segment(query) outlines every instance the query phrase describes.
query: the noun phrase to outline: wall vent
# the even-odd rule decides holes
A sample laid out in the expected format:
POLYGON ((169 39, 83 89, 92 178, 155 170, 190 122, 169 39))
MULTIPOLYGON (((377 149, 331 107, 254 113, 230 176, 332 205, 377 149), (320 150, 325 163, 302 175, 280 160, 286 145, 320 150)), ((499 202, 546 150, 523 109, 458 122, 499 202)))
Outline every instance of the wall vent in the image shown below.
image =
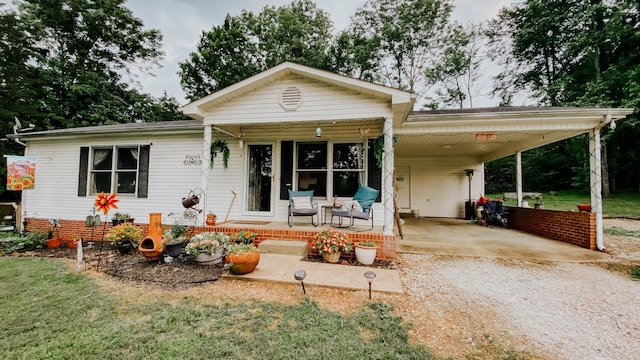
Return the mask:
POLYGON ((303 102, 302 97, 302 93, 297 87, 291 86, 286 88, 282 91, 280 95, 279 102, 280 106, 286 111, 295 111, 299 109, 303 102))

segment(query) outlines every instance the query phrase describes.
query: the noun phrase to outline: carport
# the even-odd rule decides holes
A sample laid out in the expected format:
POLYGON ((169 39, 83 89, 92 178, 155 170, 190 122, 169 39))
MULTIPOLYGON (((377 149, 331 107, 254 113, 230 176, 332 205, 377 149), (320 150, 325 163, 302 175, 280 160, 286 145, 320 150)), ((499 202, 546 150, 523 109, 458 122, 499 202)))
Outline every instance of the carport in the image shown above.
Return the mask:
POLYGON ((446 218, 404 218, 403 237, 397 236, 397 253, 424 253, 447 256, 530 259, 553 261, 589 261, 602 260, 607 257, 606 253, 594 251, 516 230, 497 227, 487 227, 479 225, 467 220, 446 218))
POLYGON ((464 200, 473 201, 484 192, 484 162, 512 155, 516 156, 517 176, 516 193, 518 207, 522 204, 522 185, 521 152, 586 133, 589 134, 591 209, 595 216, 595 240, 598 249, 604 250, 602 218, 600 132, 606 125, 615 130, 615 123, 633 112, 631 108, 498 107, 488 108, 423 111, 412 111, 404 122, 394 124, 393 133, 399 139, 394 148, 396 170, 408 168, 408 175, 397 175, 400 184, 398 194, 401 211, 411 211, 425 217, 464 218, 464 200), (406 178, 411 179, 410 185, 404 190, 402 182, 406 178))

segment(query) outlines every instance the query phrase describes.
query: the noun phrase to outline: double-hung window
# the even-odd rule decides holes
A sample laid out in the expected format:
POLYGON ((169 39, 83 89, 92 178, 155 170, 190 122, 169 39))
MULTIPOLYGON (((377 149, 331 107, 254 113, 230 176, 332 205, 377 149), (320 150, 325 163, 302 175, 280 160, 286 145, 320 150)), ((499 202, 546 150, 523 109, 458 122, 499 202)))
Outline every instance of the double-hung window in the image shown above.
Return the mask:
POLYGON ((339 143, 333 145, 333 164, 332 169, 333 181, 332 183, 334 196, 344 197, 353 196, 358 189, 359 184, 365 184, 365 148, 363 143, 339 143))
POLYGON ((78 191, 78 196, 86 196, 88 192, 91 196, 102 192, 107 193, 115 193, 140 197, 147 197, 149 145, 127 145, 125 146, 107 146, 85 147, 81 148, 80 159, 80 167, 78 191))

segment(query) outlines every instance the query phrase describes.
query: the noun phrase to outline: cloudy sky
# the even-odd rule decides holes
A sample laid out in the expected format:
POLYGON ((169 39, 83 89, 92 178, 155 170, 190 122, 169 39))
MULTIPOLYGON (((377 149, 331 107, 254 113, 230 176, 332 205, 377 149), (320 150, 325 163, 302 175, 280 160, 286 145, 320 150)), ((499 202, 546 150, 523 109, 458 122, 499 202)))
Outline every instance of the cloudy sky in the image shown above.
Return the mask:
MULTIPOLYGON (((164 91, 176 98, 181 105, 187 102, 179 84, 178 63, 185 61, 189 53, 195 51, 202 32, 210 30, 212 26, 221 24, 226 14, 237 15, 244 9, 257 13, 265 6, 279 6, 290 4, 291 0, 173 0, 129 0, 125 3, 135 16, 143 20, 145 27, 159 29, 163 35, 163 50, 165 54, 161 69, 153 69, 154 76, 141 75, 139 79, 142 87, 142 91, 160 97, 164 91)), ((494 17, 500 8, 513 2, 513 0, 454 0, 455 8, 452 18, 464 24, 471 21, 485 20, 494 17)), ((347 27, 350 18, 365 1, 361 0, 314 0, 318 7, 328 12, 334 24, 334 30, 341 30, 347 27)), ((476 98, 474 107, 495 105, 495 100, 476 98)))

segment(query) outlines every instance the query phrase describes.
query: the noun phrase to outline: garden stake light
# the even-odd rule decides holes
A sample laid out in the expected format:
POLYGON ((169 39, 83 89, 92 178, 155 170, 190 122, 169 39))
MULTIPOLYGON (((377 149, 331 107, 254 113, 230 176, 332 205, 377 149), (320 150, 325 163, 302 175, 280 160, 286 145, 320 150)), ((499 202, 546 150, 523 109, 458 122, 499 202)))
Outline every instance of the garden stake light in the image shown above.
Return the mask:
POLYGON ((364 277, 367 279, 369 287, 369 298, 371 301, 371 292, 372 282, 376 275, 373 271, 367 271, 364 273, 364 277))
POLYGON ((300 281, 302 287, 303 293, 303 294, 307 294, 306 293, 303 281, 304 280, 306 276, 306 272, 303 270, 299 270, 295 272, 294 276, 295 280, 300 281))

